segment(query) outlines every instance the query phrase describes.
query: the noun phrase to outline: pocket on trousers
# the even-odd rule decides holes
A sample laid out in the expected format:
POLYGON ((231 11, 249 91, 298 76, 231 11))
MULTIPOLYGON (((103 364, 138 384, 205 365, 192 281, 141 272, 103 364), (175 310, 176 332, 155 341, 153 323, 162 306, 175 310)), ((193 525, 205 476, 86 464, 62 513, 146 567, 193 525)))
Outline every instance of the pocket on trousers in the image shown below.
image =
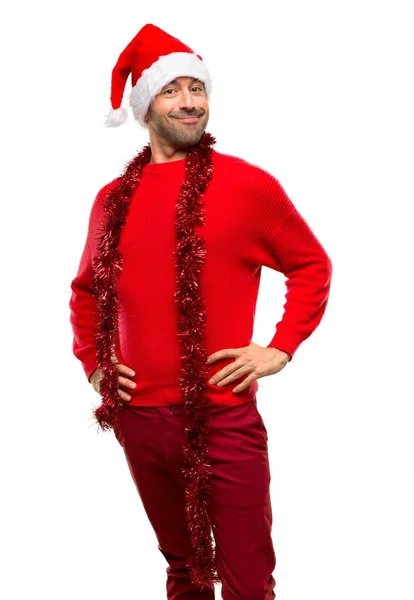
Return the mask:
POLYGON ((114 434, 117 440, 122 447, 124 446, 124 437, 122 433, 121 421, 123 412, 123 407, 121 407, 119 413, 119 420, 117 425, 113 427, 114 434))
POLYGON ((258 418, 259 422, 259 426, 266 442, 268 441, 268 434, 262 417, 258 409, 257 404, 257 400, 255 399, 254 398, 252 402, 254 410, 258 418))

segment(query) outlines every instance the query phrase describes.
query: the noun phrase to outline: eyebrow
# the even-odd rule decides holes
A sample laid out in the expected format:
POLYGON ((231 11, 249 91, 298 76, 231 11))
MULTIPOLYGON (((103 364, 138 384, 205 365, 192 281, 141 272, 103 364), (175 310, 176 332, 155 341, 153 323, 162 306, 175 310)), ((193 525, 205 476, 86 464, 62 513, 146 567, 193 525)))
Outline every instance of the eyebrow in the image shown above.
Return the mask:
MULTIPOLYGON (((193 77, 191 83, 198 82, 204 85, 204 83, 199 79, 193 77)), ((177 80, 177 78, 171 81, 167 84, 165 85, 176 84, 177 80)))

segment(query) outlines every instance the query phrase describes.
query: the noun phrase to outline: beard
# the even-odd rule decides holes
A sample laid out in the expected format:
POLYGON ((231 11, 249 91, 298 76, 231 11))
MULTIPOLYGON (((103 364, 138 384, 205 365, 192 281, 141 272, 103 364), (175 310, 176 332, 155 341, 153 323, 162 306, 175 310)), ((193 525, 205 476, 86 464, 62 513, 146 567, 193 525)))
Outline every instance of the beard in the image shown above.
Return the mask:
POLYGON ((201 115, 196 123, 192 125, 181 124, 178 119, 167 117, 158 117, 150 108, 149 114, 149 118, 152 127, 158 138, 162 139, 169 145, 176 147, 189 147, 198 143, 206 128, 208 121, 208 112, 201 115))

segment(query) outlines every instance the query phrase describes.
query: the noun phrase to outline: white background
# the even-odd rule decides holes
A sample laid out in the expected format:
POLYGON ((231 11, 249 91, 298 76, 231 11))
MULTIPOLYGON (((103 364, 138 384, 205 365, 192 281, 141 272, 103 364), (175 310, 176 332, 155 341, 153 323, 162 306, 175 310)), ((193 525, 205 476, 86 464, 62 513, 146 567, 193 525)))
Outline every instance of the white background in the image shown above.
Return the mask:
MULTIPOLYGON (((131 115, 125 126, 110 130, 102 125, 109 103, 111 71, 120 53, 145 23, 152 22, 183 41, 203 57, 214 81, 208 130, 217 138, 216 150, 247 159, 275 174, 334 262, 330 301, 322 323, 281 373, 259 380, 258 405, 268 431, 272 479, 273 535, 277 561, 275 573, 277 600, 414 599, 413 370, 413 247, 412 243, 413 167, 413 25, 408 2, 302 0, 204 3, 142 2, 35 2, 11 3, 1 17, 2 109, 1 141, 2 165, 1 221, 3 349, 2 401, 1 596, 6 599, 165 599, 166 564, 132 481, 121 448, 112 433, 98 435, 90 414, 99 401, 72 352, 72 333, 69 321, 70 284, 75 275, 86 236, 90 208, 98 189, 117 175, 148 139, 131 115)), ((283 276, 264 267, 253 340, 267 345, 282 313, 285 289, 283 276)), ((128 108, 129 79, 123 105, 128 108)))

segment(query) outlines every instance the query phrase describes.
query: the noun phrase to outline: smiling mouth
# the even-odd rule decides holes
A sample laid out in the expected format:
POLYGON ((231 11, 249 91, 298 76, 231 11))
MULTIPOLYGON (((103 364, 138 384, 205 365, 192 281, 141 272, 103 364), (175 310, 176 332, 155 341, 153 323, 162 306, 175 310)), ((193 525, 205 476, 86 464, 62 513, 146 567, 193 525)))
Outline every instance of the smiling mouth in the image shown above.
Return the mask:
POLYGON ((194 116, 190 116, 192 117, 181 117, 183 118, 173 117, 177 120, 181 121, 185 123, 186 122, 190 123, 197 122, 199 118, 200 117, 194 116))

